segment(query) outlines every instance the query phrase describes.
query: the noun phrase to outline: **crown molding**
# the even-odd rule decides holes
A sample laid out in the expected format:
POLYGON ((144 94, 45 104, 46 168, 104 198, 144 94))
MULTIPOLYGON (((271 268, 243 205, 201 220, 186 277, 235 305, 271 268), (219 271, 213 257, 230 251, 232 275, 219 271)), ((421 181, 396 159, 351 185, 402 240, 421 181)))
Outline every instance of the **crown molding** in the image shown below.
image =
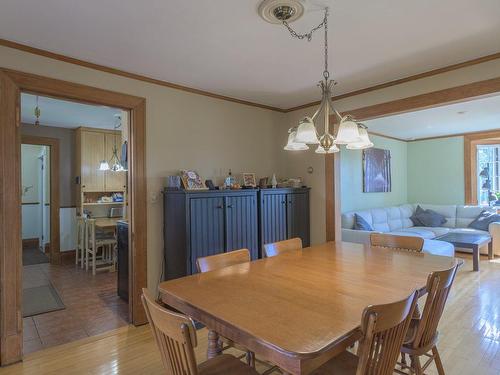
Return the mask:
MULTIPOLYGON (((339 100, 377 90, 424 78, 463 68, 494 60, 500 58, 500 52, 484 56, 463 62, 432 70, 414 75, 409 76, 399 79, 361 89, 360 89, 332 97, 332 100, 339 100)), ((310 107, 310 106, 319 105, 321 101, 317 101, 286 109, 283 111, 286 113, 310 107)))
POLYGON ((60 61, 112 74, 149 83, 183 91, 204 96, 227 101, 259 108, 285 113, 284 109, 226 96, 210 92, 177 84, 122 70, 82 60, 64 55, 41 49, 22 44, 4 39, 0 39, 0 45, 60 61))
MULTIPOLYGON (((0 38, 0 45, 60 61, 124 77, 141 81, 166 87, 222 100, 283 113, 287 113, 317 105, 319 105, 320 101, 316 101, 286 109, 252 102, 222 95, 161 80, 138 74, 90 62, 49 51, 33 47, 23 44, 0 38)), ((338 100, 385 88, 455 70, 474 65, 494 60, 500 58, 500 52, 484 56, 463 62, 394 80, 332 97, 332 100, 338 100)))

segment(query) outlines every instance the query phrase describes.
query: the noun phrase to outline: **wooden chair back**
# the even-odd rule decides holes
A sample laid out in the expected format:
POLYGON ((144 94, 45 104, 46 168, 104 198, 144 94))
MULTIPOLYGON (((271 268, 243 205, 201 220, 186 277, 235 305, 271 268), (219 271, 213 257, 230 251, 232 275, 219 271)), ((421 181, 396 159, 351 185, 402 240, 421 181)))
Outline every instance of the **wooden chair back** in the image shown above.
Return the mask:
POLYGON ((400 301, 388 304, 368 306, 363 312, 361 324, 361 329, 363 333, 363 337, 360 341, 358 351, 359 361, 356 375, 388 375, 393 374, 395 366, 417 302, 417 292, 413 292, 409 297, 400 301))
POLYGON ((164 367, 168 374, 177 375, 198 375, 198 370, 194 350, 197 344, 197 339, 195 326, 193 321, 188 317, 169 310, 159 305, 149 293, 146 289, 143 289, 142 300, 156 343, 159 349, 164 367))
POLYGON ((248 262, 251 260, 249 250, 247 249, 242 249, 210 256, 197 258, 196 265, 198 272, 206 272, 223 268, 234 265, 248 262))
POLYGON ((83 266, 83 262, 85 247, 85 218, 81 216, 79 216, 78 218, 77 216, 76 237, 77 235, 76 242, 76 250, 75 263, 76 265, 80 261, 83 266))
POLYGON ((84 219, 85 224, 84 235, 84 243, 85 249, 92 249, 94 252, 96 233, 96 227, 95 225, 96 219, 95 219, 88 218, 84 219))
POLYGON ((264 249, 266 257, 271 257, 279 255, 286 251, 303 249, 303 247, 301 238, 296 237, 298 238, 294 238, 273 243, 265 244, 264 249))
POLYGON ((406 250, 417 252, 421 252, 423 247, 424 242, 423 238, 414 236, 400 236, 381 233, 372 233, 370 236, 370 240, 371 246, 384 247, 397 249, 406 250))
POLYGON ((426 348, 434 345, 437 340, 438 333, 437 328, 445 307, 446 302, 458 268, 458 264, 448 270, 432 272, 428 277, 426 288, 428 292, 427 297, 421 318, 419 321, 416 334, 412 346, 415 348, 426 348))

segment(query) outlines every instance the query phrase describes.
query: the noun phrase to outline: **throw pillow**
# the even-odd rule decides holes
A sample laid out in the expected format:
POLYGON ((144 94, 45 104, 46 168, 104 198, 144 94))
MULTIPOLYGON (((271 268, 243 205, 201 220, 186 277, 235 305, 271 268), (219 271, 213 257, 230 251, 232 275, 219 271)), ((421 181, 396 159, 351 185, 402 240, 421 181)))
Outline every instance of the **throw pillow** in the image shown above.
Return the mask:
POLYGON ((357 230, 373 231, 373 229, 369 223, 362 217, 359 215, 355 213, 354 216, 354 229, 357 230))
POLYGON ((484 210, 467 226, 470 228, 486 231, 490 230, 489 229, 489 224, 493 222, 500 222, 500 215, 489 212, 485 210, 484 210))
POLYGON ((447 222, 445 216, 434 211, 430 209, 424 210, 418 205, 416 210, 414 214, 410 218, 416 227, 417 226, 434 227, 438 227, 447 222))
POLYGON ((418 218, 418 215, 425 212, 420 206, 421 205, 417 205, 417 207, 414 213, 410 218, 414 225, 415 226, 424 226, 418 218))

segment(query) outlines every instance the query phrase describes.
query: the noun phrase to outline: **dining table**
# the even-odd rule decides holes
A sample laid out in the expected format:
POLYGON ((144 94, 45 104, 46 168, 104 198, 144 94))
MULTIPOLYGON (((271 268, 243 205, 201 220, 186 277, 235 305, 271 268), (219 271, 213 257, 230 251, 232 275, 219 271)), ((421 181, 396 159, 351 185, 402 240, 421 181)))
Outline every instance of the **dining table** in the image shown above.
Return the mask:
POLYGON ((271 258, 265 258, 204 273, 196 274, 160 283, 159 288, 162 302, 202 323, 209 329, 207 356, 211 358, 221 353, 219 334, 247 348, 259 358, 279 366, 285 373, 297 375, 310 373, 343 351, 361 338, 360 324, 363 310, 369 305, 389 303, 403 299, 416 289, 422 297, 426 292, 426 281, 430 272, 450 268, 461 262, 453 257, 438 256, 422 252, 418 253, 344 242, 329 242, 324 244, 287 252, 271 258))
POLYGON ((98 217, 100 218, 96 218, 95 225, 98 228, 102 230, 112 230, 116 229, 117 222, 124 219, 120 218, 98 217))

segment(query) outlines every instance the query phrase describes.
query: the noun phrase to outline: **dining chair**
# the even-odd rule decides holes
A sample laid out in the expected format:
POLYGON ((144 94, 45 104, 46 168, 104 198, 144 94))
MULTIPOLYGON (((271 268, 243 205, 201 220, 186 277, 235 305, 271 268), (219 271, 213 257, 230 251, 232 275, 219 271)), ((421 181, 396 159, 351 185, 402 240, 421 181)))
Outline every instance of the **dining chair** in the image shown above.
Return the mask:
POLYGON ((196 265, 198 272, 206 272, 234 265, 248 262, 251 260, 249 250, 247 249, 241 249, 224 253, 203 257, 197 258, 196 265))
POLYGON ((90 262, 92 266, 92 274, 95 275, 97 267, 97 261, 100 260, 104 263, 110 263, 110 265, 106 267, 99 267, 102 269, 114 270, 115 264, 115 254, 114 249, 117 243, 115 236, 109 233, 96 234, 96 230, 95 219, 85 219, 85 264, 87 272, 88 270, 90 262), (99 255, 99 248, 101 252, 99 255))
MULTIPOLYGON (((224 253, 203 257, 197 258, 196 263, 197 270, 202 273, 211 271, 243 263, 250 262, 251 259, 250 254, 248 249, 240 249, 224 253)), ((253 352, 251 352, 246 348, 225 337, 219 336, 224 346, 220 349, 223 351, 233 347, 246 353, 245 355, 248 365, 254 367, 255 363, 255 357, 253 352)))
POLYGON ((85 249, 85 218, 81 216, 77 217, 76 236, 76 245, 75 260, 75 264, 77 267, 80 262, 80 266, 83 270, 84 265, 85 249))
MULTIPOLYGON (((440 319, 443 313, 446 302, 458 268, 458 264, 448 270, 432 272, 428 277, 426 288, 428 292, 421 318, 416 319, 412 319, 408 332, 401 350, 402 360, 400 364, 403 369, 409 369, 417 375, 423 374, 427 367, 434 361, 439 375, 445 374, 442 362, 437 347, 438 338, 439 334, 437 330, 440 319), (420 360, 421 355, 428 358, 424 365, 421 365, 420 360), (409 367, 406 362, 405 354, 409 355, 411 361, 409 367)), ((396 369, 396 372, 403 374, 405 373, 396 369)))
POLYGON ((311 373, 315 375, 337 374, 342 375, 392 375, 400 353, 400 348, 405 338, 418 297, 417 292, 413 292, 406 298, 397 302, 386 304, 369 306, 364 309, 361 320, 361 327, 362 337, 358 345, 357 356, 346 350, 342 353, 311 373))
POLYGON ((281 241, 273 243, 269 243, 264 245, 264 250, 266 257, 271 257, 279 255, 286 251, 303 249, 303 247, 301 238, 296 237, 291 239, 281 241))
POLYGON ((414 236, 401 236, 393 235, 382 233, 372 233, 370 236, 370 242, 371 246, 384 247, 417 252, 421 252, 423 247, 424 242, 423 238, 414 236))
POLYGON ((197 337, 195 325, 192 319, 182 314, 174 312, 156 303, 147 290, 143 288, 141 297, 152 332, 161 355, 162 362, 165 369, 169 375, 221 375, 225 374, 240 375, 257 375, 258 373, 252 368, 233 356, 228 354, 219 355, 198 365, 195 356, 194 349, 197 345, 197 337))

